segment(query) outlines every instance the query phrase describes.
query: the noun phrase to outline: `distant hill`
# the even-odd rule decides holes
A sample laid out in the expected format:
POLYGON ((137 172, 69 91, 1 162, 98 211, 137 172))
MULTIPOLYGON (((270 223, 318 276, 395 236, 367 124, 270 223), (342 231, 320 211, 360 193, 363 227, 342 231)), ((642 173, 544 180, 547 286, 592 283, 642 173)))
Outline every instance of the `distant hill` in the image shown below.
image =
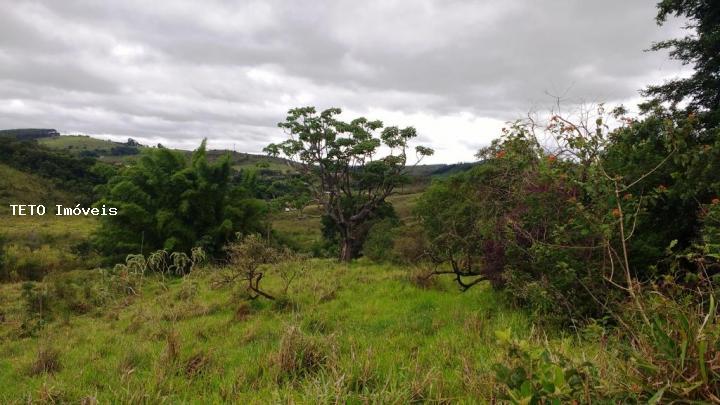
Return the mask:
POLYGON ((65 135, 56 137, 38 139, 38 143, 49 148, 57 150, 61 150, 76 156, 97 158, 107 162, 115 162, 124 160, 126 157, 137 155, 144 146, 131 139, 124 143, 100 139, 84 135, 65 135))
MULTIPOLYGON (((144 148, 151 148, 131 139, 125 142, 119 142, 95 138, 87 135, 60 135, 53 129, 13 129, 0 131, 0 136, 9 137, 20 140, 35 140, 40 146, 81 158, 93 158, 105 163, 118 164, 136 158, 144 148)), ((297 172, 286 159, 264 155, 222 150, 208 150, 208 156, 211 161, 215 160, 226 154, 230 154, 233 169, 237 171, 252 169, 256 171, 259 176, 269 183, 282 176, 297 172)), ((454 164, 433 164, 408 167, 408 174, 418 182, 425 183, 435 177, 443 177, 468 170, 478 163, 458 163, 454 164)), ((177 150, 189 155, 192 151, 184 150, 177 150)))
POLYGON ((9 129, 7 130, 0 130, 0 137, 8 137, 20 140, 25 140, 60 137, 60 133, 54 129, 9 129))

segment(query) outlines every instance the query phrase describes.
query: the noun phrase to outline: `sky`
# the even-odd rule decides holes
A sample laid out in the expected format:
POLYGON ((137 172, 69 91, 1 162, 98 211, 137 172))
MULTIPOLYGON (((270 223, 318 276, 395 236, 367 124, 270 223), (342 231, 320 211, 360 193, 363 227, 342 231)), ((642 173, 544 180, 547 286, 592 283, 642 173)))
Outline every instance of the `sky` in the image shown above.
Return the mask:
POLYGON ((341 107, 345 119, 363 116, 384 121, 385 125, 416 126, 419 135, 416 144, 432 147, 437 153, 425 163, 472 161, 477 150, 498 136, 505 123, 553 106, 553 96, 562 96, 565 106, 597 103, 635 105, 639 100, 638 90, 687 73, 664 53, 645 51, 653 42, 682 34, 678 21, 660 27, 655 24, 655 1, 509 0, 390 0, 278 1, 82 0, 42 1, 0 0, 0 128, 54 128, 64 134, 85 134, 117 140, 133 138, 141 142, 193 150, 207 136, 209 146, 259 154, 268 143, 282 141, 286 136, 278 126, 290 108, 312 105, 318 108, 341 107))

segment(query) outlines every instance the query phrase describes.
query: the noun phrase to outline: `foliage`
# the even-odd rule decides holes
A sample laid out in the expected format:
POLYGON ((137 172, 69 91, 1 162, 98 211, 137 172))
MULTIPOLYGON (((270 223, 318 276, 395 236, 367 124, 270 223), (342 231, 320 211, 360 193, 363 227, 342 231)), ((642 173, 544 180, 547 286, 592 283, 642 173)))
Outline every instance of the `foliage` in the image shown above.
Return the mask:
MULTIPOLYGON (((351 242, 351 251, 361 253, 364 245, 371 230, 375 224, 385 220, 396 223, 399 221, 393 205, 388 202, 384 202, 378 204, 372 213, 366 219, 364 223, 360 224, 354 228, 354 232, 355 236, 351 242)), ((342 245, 342 229, 330 215, 323 215, 321 219, 323 240, 325 241, 325 248, 330 251, 337 253, 337 249, 342 245)), ((357 204, 350 200, 344 200, 343 206, 347 215, 350 215, 357 208, 357 204)))
MULTIPOLYGON (((340 109, 332 108, 317 114, 314 107, 290 109, 286 121, 278 125, 287 130, 290 138, 282 143, 268 145, 264 150, 274 157, 282 154, 297 163, 297 168, 314 181, 309 182, 313 198, 324 207, 325 213, 335 225, 339 233, 340 245, 339 254, 341 260, 348 261, 357 255, 362 244, 359 232, 362 227, 393 191, 396 186, 404 182, 408 142, 417 135, 415 129, 411 127, 400 129, 396 127, 385 127, 379 137, 374 134, 383 127, 382 122, 358 118, 348 123, 337 119, 340 109), (389 148, 392 153, 382 158, 375 157, 381 145, 389 148)), ((419 157, 432 154, 432 149, 418 146, 415 150, 419 157)))
MULTIPOLYGON (((263 265, 294 261, 297 257, 287 249, 278 249, 272 246, 258 234, 244 235, 238 234, 238 241, 228 244, 225 248, 228 257, 230 274, 221 275, 217 285, 231 284, 238 282, 243 283, 249 299, 253 300, 261 296, 275 301, 277 297, 260 288, 260 284, 265 274, 261 269, 263 265)), ((284 272, 282 277, 285 282, 284 292, 287 293, 290 284, 299 273, 284 272)))
MULTIPOLYGON (((697 400, 716 402, 720 399, 720 326, 716 299, 713 294, 706 294, 707 301, 700 303, 686 302, 687 293, 673 297, 654 290, 646 299, 646 307, 651 321, 649 325, 642 323, 638 314, 637 320, 633 323, 626 339, 632 343, 626 349, 635 373, 628 386, 634 384, 640 396, 649 399, 679 402, 697 400)), ((666 290, 671 286, 665 285, 666 290)))
POLYGON ((79 262, 77 257, 73 254, 58 248, 49 244, 43 244, 36 248, 20 245, 10 244, 4 249, 5 265, 0 268, 0 281, 40 280, 48 274, 57 271, 71 270, 77 266, 79 262))
POLYGON ((597 371, 592 364, 585 362, 577 365, 563 356, 551 353, 548 349, 533 347, 527 340, 515 339, 511 337, 511 329, 495 331, 499 343, 508 351, 508 357, 505 363, 496 363, 493 367, 497 379, 504 391, 500 398, 514 404, 559 404, 579 401, 583 403, 592 403, 599 395, 596 388, 597 382, 597 371))
POLYGON ((166 149, 149 149, 134 163, 126 167, 103 188, 103 198, 95 204, 118 208, 118 216, 103 216, 101 228, 96 236, 97 246, 115 261, 129 253, 163 250, 189 254, 193 247, 202 247, 209 256, 217 256, 223 244, 239 231, 257 231, 263 229, 262 223, 264 207, 261 202, 249 197, 250 192, 240 187, 230 187, 230 164, 228 156, 211 165, 207 160, 204 141, 188 162, 183 154, 166 149))
POLYGON ((425 259, 429 244, 425 235, 421 227, 416 224, 401 226, 394 237, 392 248, 392 258, 399 264, 413 264, 425 259))
POLYGON ((93 201, 94 194, 93 188, 107 181, 106 172, 113 170, 107 165, 90 158, 78 158, 43 146, 32 140, 12 140, 4 139, 0 144, 0 162, 16 169, 32 173, 51 180, 60 188, 74 194, 78 203, 89 203, 93 201))
POLYGON ((698 0, 661 0, 658 4, 657 24, 664 24, 671 15, 687 19, 685 29, 690 31, 685 37, 662 41, 653 45, 652 50, 670 50, 670 57, 693 66, 693 74, 689 77, 672 80, 660 85, 647 87, 645 93, 662 101, 668 101, 675 104, 688 99, 687 111, 702 112, 703 121, 708 128, 716 127, 720 122, 720 99, 716 90, 720 87, 720 62, 717 57, 720 52, 720 38, 717 27, 720 26, 720 4, 714 1, 698 0))
POLYGON ((275 207, 280 210, 288 209, 297 211, 298 217, 302 217, 304 209, 312 202, 312 198, 308 189, 307 183, 298 175, 288 175, 287 177, 273 181, 267 191, 272 196, 275 207))
POLYGON ((376 262, 394 262, 398 260, 394 256, 394 245, 398 232, 398 220, 395 218, 388 218, 375 222, 370 229, 363 245, 362 255, 376 262))
POLYGON ((649 123, 639 123, 623 116, 619 110, 612 113, 621 126, 610 131, 607 124, 612 117, 600 106, 596 112, 581 112, 576 122, 554 113, 543 125, 535 118, 516 123, 504 131, 504 135, 479 153, 484 162, 466 174, 434 184, 418 204, 418 214, 430 241, 429 254, 435 263, 450 263, 450 270, 438 269, 435 274, 452 273, 462 288, 468 288, 484 277, 513 291, 516 299, 547 319, 569 322, 605 315, 625 291, 640 305, 634 278, 650 276, 638 270, 656 265, 668 243, 667 236, 650 234, 649 228, 657 219, 649 215, 648 208, 660 207, 670 188, 676 189, 665 177, 668 162, 677 154, 686 153, 685 141, 692 132, 692 122, 658 126, 654 116, 649 123), (541 147, 539 131, 556 145, 552 151, 541 147), (469 282, 462 280, 469 276, 481 276, 469 282), (630 143, 638 138, 646 141, 630 143))

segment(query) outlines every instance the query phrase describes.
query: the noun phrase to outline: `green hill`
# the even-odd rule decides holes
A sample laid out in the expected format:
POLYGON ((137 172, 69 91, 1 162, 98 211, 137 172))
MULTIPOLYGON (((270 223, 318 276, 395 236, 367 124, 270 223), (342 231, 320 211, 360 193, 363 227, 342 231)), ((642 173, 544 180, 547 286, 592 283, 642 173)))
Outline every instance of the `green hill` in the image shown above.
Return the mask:
POLYGON ((38 142, 43 145, 55 149, 60 149, 75 153, 79 153, 82 151, 95 151, 101 153, 110 153, 111 149, 123 144, 116 142, 94 138, 89 136, 75 135, 65 135, 56 137, 39 139, 38 142))
POLYGON ((9 138, 20 140, 24 140, 37 139, 58 137, 60 135, 59 132, 54 129, 9 129, 5 130, 0 130, 0 138, 4 137, 9 138))
POLYGON ((9 204, 49 204, 56 202, 59 204, 69 204, 73 202, 72 196, 66 192, 56 189, 51 180, 42 177, 18 170, 4 164, 0 164, 0 213, 4 214, 10 211, 9 204))

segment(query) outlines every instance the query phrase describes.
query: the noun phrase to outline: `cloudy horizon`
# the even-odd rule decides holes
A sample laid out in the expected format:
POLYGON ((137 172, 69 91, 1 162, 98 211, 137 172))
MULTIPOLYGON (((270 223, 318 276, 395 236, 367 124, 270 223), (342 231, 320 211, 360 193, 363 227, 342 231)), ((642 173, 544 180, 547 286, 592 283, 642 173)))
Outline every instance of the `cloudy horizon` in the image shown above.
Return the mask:
POLYGON ((386 125, 416 126, 420 143, 434 148, 437 154, 427 163, 448 163, 473 160, 473 153, 496 137, 504 123, 553 104, 550 94, 564 96, 567 106, 581 103, 636 104, 639 89, 683 74, 682 66, 659 52, 644 52, 653 42, 681 35, 678 21, 659 28, 655 23, 655 1, 629 2, 531 1, 475 1, 451 0, 338 2, 280 1, 154 1, 93 2, 85 0, 43 1, 0 0, 0 128, 54 128, 64 134, 86 134, 117 140, 130 137, 144 143, 191 149, 207 136, 210 146, 258 154, 267 143, 283 140, 284 134, 276 125, 290 108, 308 105, 342 108, 347 119, 361 115, 382 120, 386 125))

